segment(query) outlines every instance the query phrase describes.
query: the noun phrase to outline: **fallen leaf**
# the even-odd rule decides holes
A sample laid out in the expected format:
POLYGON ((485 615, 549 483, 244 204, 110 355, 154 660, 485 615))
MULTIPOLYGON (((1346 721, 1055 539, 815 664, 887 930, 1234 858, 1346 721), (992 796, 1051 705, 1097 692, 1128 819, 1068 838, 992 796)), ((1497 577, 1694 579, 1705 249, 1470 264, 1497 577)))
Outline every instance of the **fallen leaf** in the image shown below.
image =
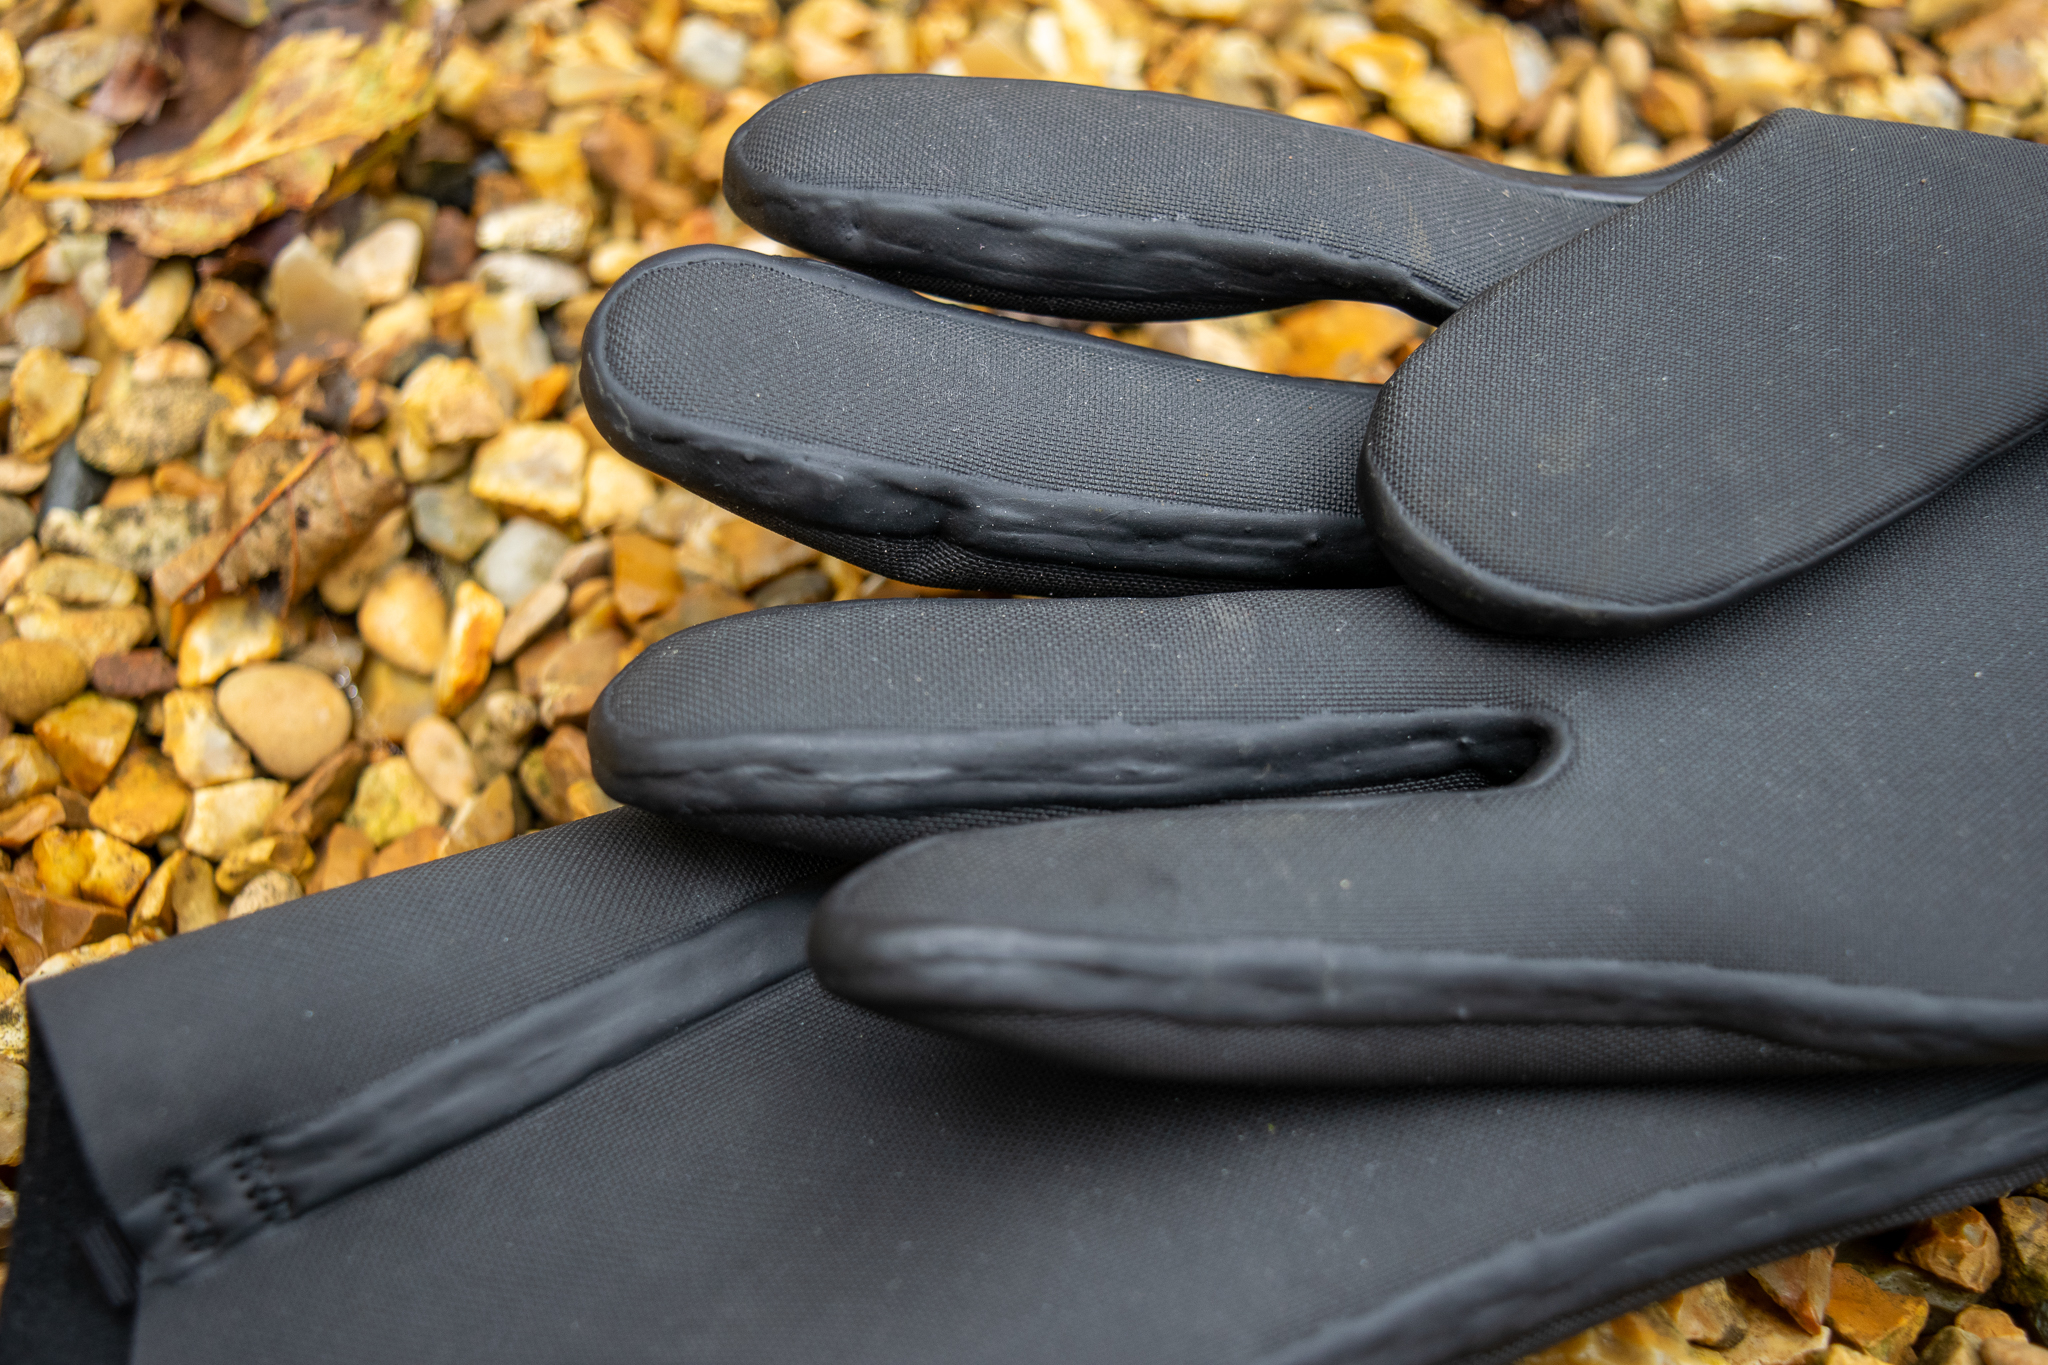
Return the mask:
POLYGON ((59 180, 37 183, 28 191, 43 199, 71 197, 92 201, 94 230, 123 232, 145 255, 160 258, 211 253, 262 220, 317 204, 351 161, 424 117, 432 100, 431 34, 390 24, 374 42, 334 28, 286 36, 262 58, 246 90, 186 146, 129 161, 104 180, 59 180))

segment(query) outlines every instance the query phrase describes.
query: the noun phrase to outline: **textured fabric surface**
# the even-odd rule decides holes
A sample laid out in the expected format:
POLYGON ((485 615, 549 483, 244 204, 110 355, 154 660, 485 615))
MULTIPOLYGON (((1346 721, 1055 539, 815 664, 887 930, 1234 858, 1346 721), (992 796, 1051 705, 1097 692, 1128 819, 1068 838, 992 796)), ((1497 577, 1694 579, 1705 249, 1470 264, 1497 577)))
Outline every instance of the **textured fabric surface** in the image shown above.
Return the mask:
POLYGON ((906 601, 785 610, 715 622, 654 645, 610 688, 594 722, 624 741, 655 734, 977 731, 1069 721, 1259 720, 1340 711, 1495 705, 1554 714, 1564 740, 1561 766, 1543 782, 1477 793, 1413 797, 1333 811, 1282 803, 976 833, 922 846, 868 872, 828 904, 878 925, 925 918, 1138 936, 1316 934, 1391 947, 1705 964, 1997 999, 2038 998, 2048 955, 2033 927, 2048 861, 2048 803, 2039 799, 2038 736, 2048 724, 2048 441, 2036 440, 1860 546, 1736 608, 1651 637, 1609 642, 1545 642, 1484 635, 1445 621, 1406 592, 1262 593, 1152 601, 906 601))
POLYGON ((1397 523, 1441 543, 1396 560, 1412 582, 1441 577, 1436 600, 1490 624, 1541 630, 1571 626, 1516 604, 1519 592, 1636 609, 1706 604, 1826 555, 2048 420, 2048 324, 2028 281, 2048 268, 2048 149, 2007 139, 1789 110, 1772 115, 1718 160, 1544 257, 1459 313, 1396 373, 1367 440, 1367 475, 1382 531, 1397 523))
MULTIPOLYGON (((835 289, 821 269, 801 277, 768 257, 748 261, 734 254, 645 268, 623 284, 600 339, 610 371, 633 395, 667 412, 784 441, 843 449, 909 466, 1029 485, 1249 510, 1357 511, 1356 463, 1373 392, 1369 387, 1258 374, 924 302, 906 293, 894 308, 874 289, 835 289)), ((657 470, 701 487, 691 470, 657 470)))
MULTIPOLYGON (((906 75, 861 77, 821 82, 792 91, 753 119, 736 138, 732 163, 823 196, 845 198, 857 216, 863 191, 975 202, 1082 217, 1170 223, 1265 240, 1309 243, 1349 257, 1396 263, 1453 300, 1468 299, 1528 260, 1605 217, 1631 196, 1627 182, 1612 182, 1600 197, 1572 198, 1566 178, 1501 172, 1483 163, 1258 111, 1164 94, 1105 90, 1057 83, 906 75)), ((932 260, 935 288, 948 276, 972 278, 977 262, 965 255, 932 260)), ((1115 310, 1076 300, 1076 316, 1116 316, 1115 310)))

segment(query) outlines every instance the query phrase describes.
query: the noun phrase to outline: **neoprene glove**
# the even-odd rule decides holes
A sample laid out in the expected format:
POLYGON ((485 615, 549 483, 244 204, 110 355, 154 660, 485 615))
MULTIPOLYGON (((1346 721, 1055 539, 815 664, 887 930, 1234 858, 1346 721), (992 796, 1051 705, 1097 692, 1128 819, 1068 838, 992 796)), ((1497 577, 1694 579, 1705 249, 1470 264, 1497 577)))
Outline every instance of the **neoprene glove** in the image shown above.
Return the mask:
POLYGON ((2048 1072, 2014 1068, 1627 1087, 1294 1090, 1160 1085, 1088 1076, 878 1018, 822 992, 802 964, 805 885, 830 865, 619 811, 290 903, 32 986, 31 1130, 0 1338, 9 1365, 335 1365, 358 1362, 714 1361, 724 1365, 1309 1365, 1492 1365, 1707 1276, 2003 1192, 2048 1172, 2048 1072))
POLYGON ((728 184, 761 225, 899 275, 914 248, 920 286, 1041 309, 1182 312, 1345 289, 1412 302, 1414 278, 1463 306, 1385 389, 1259 376, 941 305, 825 265, 698 248, 647 261, 610 291, 587 335, 584 397, 619 448, 707 496, 871 568, 932 583, 1074 593, 1374 580, 1371 534, 1427 599, 1525 630, 1671 627, 1627 641, 1528 640, 1471 630, 1399 587, 1078 601, 900 601, 754 612, 653 645, 605 693, 590 727, 598 777, 617 798, 733 834, 848 855, 949 832, 864 869, 824 903, 812 960, 834 990, 908 1017, 1112 1068, 1177 1077, 1368 1082, 1658 1077, 2037 1058, 2048 1048, 2047 951, 2034 927, 2048 844, 2037 769, 2048 708, 2048 441, 2023 439, 2048 413, 2041 317, 2010 272, 2044 254, 2048 148, 1787 110, 1726 142, 1634 208, 1407 146, 1180 99, 1025 84, 888 77, 809 86, 767 108, 734 139, 728 184), (1137 256, 1142 290, 1111 287, 1119 251, 1137 256), (1367 516, 1349 499, 1362 440, 1367 516))

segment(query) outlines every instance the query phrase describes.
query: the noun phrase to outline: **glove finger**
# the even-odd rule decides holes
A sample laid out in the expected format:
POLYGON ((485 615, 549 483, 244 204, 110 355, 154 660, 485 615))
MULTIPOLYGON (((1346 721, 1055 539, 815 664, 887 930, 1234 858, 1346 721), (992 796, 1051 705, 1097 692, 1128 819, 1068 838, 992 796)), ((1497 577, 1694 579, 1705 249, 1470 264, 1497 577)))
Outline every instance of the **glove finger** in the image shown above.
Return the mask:
POLYGON ((1333 297, 1381 301, 1436 322, 1523 264, 1700 163, 1616 180, 1532 173, 1273 114, 1173 95, 1045 82, 879 74, 818 82, 783 95, 742 126, 728 148, 723 187, 738 214, 771 237, 908 287, 989 306, 1055 316, 1125 321, 1223 316, 1333 297))
POLYGON ((1411 586, 1448 610, 1497 630, 1575 635, 1645 631, 1717 609, 1814 564, 1918 506, 1979 462, 2011 447, 2048 421, 2048 353, 2037 300, 2011 283, 2048 269, 2039 208, 2048 192, 2048 147, 1979 135, 1787 110, 1769 116, 1706 170, 1593 227, 1458 314, 1398 371, 1381 398, 1366 440, 1362 495, 1385 550, 1411 586))
POLYGON ((1255 585, 1329 586, 1393 581, 1365 534, 1356 503, 1357 455, 1376 387, 1265 375, 954 308, 815 262, 776 259, 723 248, 690 248, 644 262, 613 287, 593 318, 583 360, 583 393, 593 420, 617 448, 666 477, 776 530, 890 577, 937 586, 1048 594, 1158 594, 1255 585))
MULTIPOLYGON (((486 1070, 445 1067, 514 1035, 527 1037, 542 1072, 589 1036, 593 1002, 630 1018, 704 982, 661 965, 771 909, 745 904, 815 867, 620 812, 310 898, 35 986, 35 1113, 56 1111, 24 1169, 25 1206, 67 1137, 112 1219, 22 1227, 16 1255, 106 1225, 167 1187, 194 1185, 184 1274, 144 1257, 123 1358, 144 1365, 232 1360, 304 1365, 345 1360, 666 1360, 933 1363, 1502 1362, 1615 1312, 1737 1266, 1983 1198, 2048 1172, 2048 1074, 2023 1069, 1669 1086, 1376 1092, 1164 1087, 1079 1076, 883 1020, 828 997, 801 971, 650 1035, 538 1105, 513 1106, 422 1162, 389 1168, 319 1204, 262 1198, 280 1179, 279 1164, 248 1163, 242 1186, 196 1189, 214 1157, 237 1144, 261 1150, 368 1106, 400 1137, 448 1108, 414 1083, 439 1067, 462 1098, 486 1070), (620 991, 655 964, 656 988, 620 991)), ((39 1287, 16 1260, 0 1330, 8 1360, 38 1358, 22 1334, 39 1287)))

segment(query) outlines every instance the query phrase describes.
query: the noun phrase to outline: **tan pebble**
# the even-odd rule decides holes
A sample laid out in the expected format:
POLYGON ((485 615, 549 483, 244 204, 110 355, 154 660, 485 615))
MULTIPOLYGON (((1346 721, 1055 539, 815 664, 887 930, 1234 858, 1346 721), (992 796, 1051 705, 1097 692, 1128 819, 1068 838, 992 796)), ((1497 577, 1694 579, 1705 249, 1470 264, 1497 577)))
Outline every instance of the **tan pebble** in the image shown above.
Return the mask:
POLYGON ((525 749, 525 740, 539 720, 537 708, 531 699, 513 689, 490 691, 464 712, 459 723, 471 745, 480 781, 487 782, 514 769, 525 749))
POLYGON ((27 724, 83 691, 90 676, 89 664, 77 651, 58 641, 19 638, 0 642, 0 710, 16 723, 27 724))
POLYGON ((34 844, 34 858, 41 885, 52 895, 78 898, 123 910, 133 900, 150 874, 149 857, 123 842, 97 830, 74 830, 52 829, 39 836, 34 844))
POLYGON ((11 734, 0 737, 0 808, 53 791, 62 779, 60 770, 46 749, 30 735, 11 734))
POLYGON ((1967 1207, 1914 1224, 1898 1253, 1898 1258, 1946 1281, 1973 1292, 1984 1292, 1995 1283, 2000 1273, 2001 1261, 1996 1231, 1980 1211, 1967 1207))
POLYGON ((439 825, 425 825, 412 830, 380 849, 369 865, 366 875, 373 877, 419 865, 442 857, 447 850, 448 832, 439 825))
POLYGON ((1854 1268, 1836 1263, 1831 1272, 1831 1292, 1824 1319, 1837 1335, 1885 1363, 1902 1361, 1925 1324, 1930 1308, 1926 1299, 1889 1292, 1854 1268))
POLYGON ((370 587, 389 567, 405 557, 412 547, 413 537, 408 510, 399 508, 386 513, 363 540, 334 568, 320 579, 319 590, 322 601, 332 612, 347 614, 357 611, 370 587))
POLYGON ((362 709, 358 732, 360 738, 396 743, 401 741, 406 731, 419 716, 437 713, 431 679, 399 669, 382 658, 372 657, 366 664, 358 681, 358 694, 362 709))
POLYGON ((265 300, 277 321, 277 340, 286 345, 311 345, 354 338, 366 315, 365 300, 355 281, 340 271, 305 235, 290 241, 274 260, 266 283, 265 300))
POLYGON ((581 819, 619 808, 621 803, 607 794, 594 779, 586 778, 571 784, 565 796, 565 802, 571 819, 581 819))
POLYGON ((263 835, 232 850, 221 861, 215 871, 216 886, 222 893, 233 896, 264 871, 275 869, 303 878, 313 870, 315 859, 310 845, 297 835, 263 835))
POLYGON ((607 537, 593 537, 569 547, 555 563, 551 577, 573 590, 585 581, 611 573, 611 540, 607 537))
POLYGON ((507 292, 474 294, 463 314, 472 351, 484 371, 516 394, 551 367, 553 356, 538 320, 535 298, 552 295, 555 302, 578 293, 585 283, 577 270, 548 258, 517 253, 500 253, 479 260, 472 273, 481 280, 493 281, 507 292))
POLYGON ((139 605, 106 608, 68 609, 49 597, 25 597, 14 599, 23 605, 12 617, 15 628, 22 639, 53 641, 69 647, 90 666, 101 657, 124 653, 143 643, 154 633, 155 623, 149 608, 139 605))
POLYGON ((613 593, 619 616, 629 624, 657 615, 671 608, 682 595, 684 584, 672 547, 652 537, 640 533, 624 532, 612 536, 612 565, 613 593))
POLYGON ((2048 1365, 2048 1350, 2029 1342, 2000 1338, 1986 1339, 1979 1348, 1980 1357, 1984 1365, 2048 1365))
POLYGON ((179 646, 178 675, 180 687, 194 688, 216 681, 232 669, 250 663, 276 658, 282 651, 284 638, 280 619, 260 606, 253 592, 215 600, 200 609, 186 629, 179 646))
POLYGON ((309 894, 332 889, 362 880, 376 852, 375 844, 357 828, 343 824, 336 824, 323 841, 321 856, 306 887, 309 894))
POLYGON ((43 559, 23 577, 20 587, 21 592, 48 596, 72 606, 125 606, 135 602, 140 594, 140 581, 135 574, 117 565, 80 556, 53 554, 43 559))
POLYGON ((50 454, 79 421, 91 383, 91 375, 53 347, 36 346, 23 353, 12 370, 9 450, 16 456, 36 462, 47 461, 50 454))
POLYGON ((13 595, 31 570, 40 562, 40 548, 36 540, 29 538, 23 540, 0 556, 0 602, 13 595))
POLYGON ((502 842, 514 836, 516 822, 515 799, 510 773, 501 773, 465 802, 449 821, 447 853, 451 854, 502 842))
POLYGON ((1818 1365, 1831 1342, 1831 1332, 1824 1326, 1811 1333, 1791 1322, 1783 1312, 1771 1304, 1756 1282, 1745 1276, 1729 1282, 1745 1318, 1743 1338, 1720 1354, 1731 1365, 1818 1365))
POLYGON ((186 933, 217 923, 223 916, 211 865, 182 847, 170 853, 152 874, 130 911, 129 934, 137 939, 153 939, 171 932, 186 933))
POLYGON ((1982 1339, 2004 1338, 2018 1340, 2026 1339, 2024 1330, 2017 1325, 2008 1313, 1985 1305, 1973 1305, 1960 1311, 1955 1320, 1955 1326, 1982 1339))
POLYGON ((134 940, 123 932, 109 937, 47 957, 28 977, 26 981, 40 981, 80 967, 89 966, 126 953, 135 946, 134 940))
POLYGON ((629 460, 608 448, 593 448, 586 471, 585 501, 579 518, 583 526, 593 532, 633 527, 656 502, 656 488, 652 476, 629 460))
POLYGON ((222 718, 266 772, 292 781, 305 776, 348 741, 355 719, 347 698, 330 678, 315 669, 297 663, 262 663, 240 668, 224 677, 216 687, 215 702, 222 718))
POLYGON ((130 379, 139 386, 174 380, 194 380, 205 381, 211 378, 213 369, 211 358, 204 348, 187 341, 172 340, 147 348, 135 356, 130 379))
POLYGON ((392 303, 410 292, 424 248, 424 233, 418 224, 405 219, 392 219, 374 228, 343 253, 336 262, 337 270, 354 282, 363 301, 372 307, 392 303))
POLYGON ((1982 1365, 1980 1351, 1982 1339, 1956 1326, 1949 1326, 1935 1333, 1925 1342, 1915 1348, 1919 1365, 1982 1365))
POLYGON ((67 785, 87 795, 95 794, 110 776, 133 735, 139 713, 134 703, 87 692, 44 714, 35 724, 35 735, 58 764, 67 785))
POLYGON ((707 580, 690 584, 673 606, 660 615, 639 622, 635 627, 635 636, 644 643, 649 643, 698 624, 751 610, 755 604, 719 584, 707 580))
POLYGON ((1521 110, 1524 100, 1516 72, 1514 56, 1505 29, 1486 26, 1444 41, 1438 48, 1438 56, 1468 94, 1475 118, 1482 127, 1496 131, 1506 128, 1521 110))
POLYGON ((568 721, 580 721, 590 713, 603 689, 631 657, 629 642, 619 630, 607 629, 584 638, 571 640, 553 654, 539 674, 535 699, 542 723, 552 726, 568 721))
POLYGON ((1560 1343, 1522 1358, 1518 1365, 1720 1365, 1721 1357, 1687 1342, 1663 1314, 1650 1310, 1624 1314, 1560 1343))
POLYGON ((557 580, 551 580, 530 591, 507 615, 494 645, 492 658, 499 663, 508 662, 531 644, 563 614, 568 602, 569 588, 557 580))
POLYGON ((279 781, 258 778, 199 788, 193 792, 191 812, 179 837, 182 845, 202 857, 216 862, 232 850, 258 836, 269 816, 282 801, 288 789, 279 781))
POLYGON ((60 798, 53 794, 44 794, 23 800, 0 811, 0 848, 18 849, 26 846, 46 830, 61 827, 65 819, 65 808, 60 798))
POLYGON ((432 355, 412 370, 401 387, 396 422, 396 454, 403 476, 411 483, 433 482, 454 475, 469 458, 476 441, 495 435, 505 424, 506 414, 493 384, 475 362, 432 355))
POLYGON ((735 518, 719 526, 711 536, 712 544, 732 563, 732 586, 742 591, 750 591, 771 578, 818 559, 818 552, 766 528, 735 518))
POLYGON ((408 562, 394 565, 373 584, 364 599, 357 615, 357 626, 366 646, 394 665, 414 674, 431 674, 438 665, 447 640, 447 604, 432 574, 408 562))
POLYGON ((565 725, 555 728, 545 743, 531 751, 520 763, 519 772, 522 786, 538 812, 550 823, 561 823, 577 817, 570 801, 571 789, 592 776, 587 736, 575 726, 565 725))
POLYGON ((26 1138, 28 1097, 28 1073, 25 1066, 12 1060, 0 1061, 0 1166, 20 1166, 26 1138))
POLYGON ((194 276, 190 265, 180 260, 160 264, 151 272, 139 296, 124 306, 118 290, 101 299, 96 312, 99 323, 120 350, 136 353, 170 338, 182 320, 194 293, 194 276))
POLYGON ((489 677, 495 646, 507 616, 502 602, 471 579, 458 584, 443 653, 433 675, 436 706, 443 715, 455 715, 477 695, 489 677))
POLYGON ((189 787, 200 788, 256 776, 250 752, 237 741, 217 710, 212 689, 181 689, 165 694, 163 749, 170 756, 178 775, 189 787))
POLYGON ((268 868, 254 877, 235 896, 226 909, 225 918, 232 919, 247 916, 300 898, 305 894, 298 880, 286 872, 268 868))
POLYGON ((421 717, 410 727, 404 741, 405 755, 421 779, 444 805, 459 806, 475 794, 477 783, 475 764, 468 743, 453 721, 439 715, 421 717))
POLYGON ((95 469, 119 476, 145 473, 168 461, 197 452, 213 417, 230 405, 202 379, 180 379, 151 384, 136 384, 121 398, 88 417, 78 431, 77 446, 80 457, 95 469))
POLYGON ((583 473, 588 449, 582 437, 567 423, 537 422, 513 425, 478 448, 469 478, 470 491, 485 502, 562 523, 574 520, 584 502, 583 473))
POLYGON ((309 841, 318 840, 339 820, 351 802, 358 781, 370 758, 367 745, 351 742, 338 749, 307 774, 266 821, 265 832, 295 834, 309 841))
POLYGON ((189 811, 190 793, 166 755, 145 745, 132 748, 121 760, 109 781, 91 801, 88 815, 94 826, 132 845, 147 846, 180 827, 189 811))
POLYGON ((358 784, 355 798, 343 820, 364 832, 380 848, 419 827, 439 823, 444 811, 442 804, 404 755, 395 755, 370 765, 358 784))
POLYGON ((1682 1336, 1694 1344, 1718 1349, 1732 1346, 1746 1334, 1746 1319, 1724 1279, 1716 1279, 1687 1289, 1663 1302, 1663 1307, 1682 1336))
POLYGON ((1820 1331, 1831 1292, 1831 1271, 1834 1264, 1834 1249, 1827 1247, 1804 1252, 1748 1271, 1752 1280, 1801 1327, 1811 1334, 1820 1331))
POLYGON ((0 936, 10 956, 23 973, 33 973, 48 957, 123 933, 128 919, 119 909, 95 901, 59 896, 46 889, 0 880, 0 889, 12 906, 0 936))

